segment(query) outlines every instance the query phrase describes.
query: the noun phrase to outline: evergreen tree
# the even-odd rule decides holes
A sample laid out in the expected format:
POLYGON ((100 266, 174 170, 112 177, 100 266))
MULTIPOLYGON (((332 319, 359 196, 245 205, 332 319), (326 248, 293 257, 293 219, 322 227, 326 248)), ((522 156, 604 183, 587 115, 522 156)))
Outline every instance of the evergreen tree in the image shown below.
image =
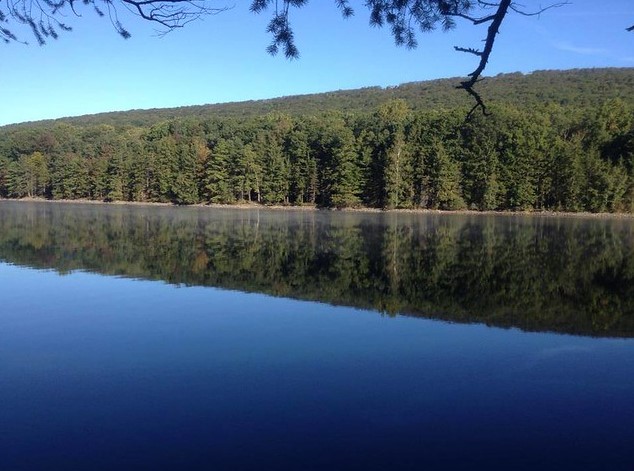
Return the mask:
POLYGON ((305 130, 300 128, 295 128, 288 136, 286 142, 286 152, 289 156, 290 164, 290 180, 289 184, 290 202, 302 205, 306 202, 315 203, 316 191, 317 167, 315 158, 309 146, 308 136, 305 130))
POLYGON ((555 142, 552 148, 551 159, 552 159, 551 172, 551 186, 549 194, 546 200, 546 206, 548 209, 569 211, 579 211, 582 207, 581 194, 583 178, 581 164, 581 157, 584 152, 581 143, 579 139, 566 140, 559 138, 555 142))
POLYGON ((131 156, 128 168, 128 177, 127 175, 128 184, 126 189, 129 201, 147 201, 150 199, 151 187, 150 183, 152 172, 149 156, 143 142, 140 140, 132 140, 127 143, 127 151, 131 156))
POLYGON ((231 159, 231 146, 229 142, 221 138, 210 152, 204 166, 203 181, 203 193, 204 197, 208 202, 215 203, 229 203, 233 201, 233 197, 230 185, 229 163, 231 159))
POLYGON ((21 198, 29 195, 29 180, 23 165, 18 161, 9 162, 7 172, 7 189, 9 196, 16 198, 21 198))
POLYGON ((470 208, 482 210, 495 210, 501 206, 500 195, 504 193, 500 185, 498 176, 499 168, 499 159, 496 140, 497 134, 486 118, 475 117, 462 128, 464 141, 461 157, 463 172, 463 184, 466 202, 470 208))
POLYGON ((433 209, 453 210, 462 209, 466 206, 461 194, 460 181, 460 171, 458 163, 451 159, 441 142, 436 142, 430 154, 427 159, 427 164, 429 179, 429 207, 433 209))
POLYGON ((351 130, 345 126, 343 120, 333 115, 324 124, 318 137, 319 185, 319 192, 317 203, 322 206, 339 208, 355 206, 360 203, 359 194, 361 186, 361 173, 357 157, 355 139, 351 130))
POLYGON ((149 188, 148 195, 150 201, 163 202, 169 202, 173 200, 173 196, 171 192, 175 175, 175 165, 173 164, 174 158, 177 154, 177 148, 175 139, 169 134, 158 133, 156 127, 153 127, 148 134, 147 139, 146 153, 148 157, 147 176, 149 183, 149 188))
POLYGON ((244 190, 249 202, 254 201, 261 202, 261 190, 262 174, 263 172, 256 153, 251 145, 247 143, 242 150, 242 167, 244 172, 243 179, 244 190))
POLYGON ((106 177, 106 181, 104 199, 107 201, 120 201, 124 200, 124 191, 126 170, 124 166, 124 162, 120 153, 116 152, 107 160, 106 177))
POLYGON ((0 156, 0 197, 6 197, 9 193, 7 185, 7 176, 9 164, 9 159, 1 155, 0 156))
POLYGON ((86 198, 90 195, 88 167, 85 159, 78 155, 73 153, 65 153, 57 156, 51 161, 51 194, 56 199, 75 199, 86 198))
POLYGON ((405 100, 393 100, 381 106, 378 111, 378 116, 381 129, 379 135, 381 140, 379 153, 379 157, 384 175, 383 207, 390 208, 409 206, 411 202, 411 183, 409 179, 411 175, 411 169, 405 139, 405 128, 410 112, 405 100))
POLYGON ((199 203, 198 186, 196 179, 197 154, 195 143, 190 139, 184 138, 177 146, 176 160, 172 160, 173 175, 175 175, 172 181, 170 192, 172 196, 172 202, 182 205, 199 203))
POLYGON ((262 181, 260 185, 261 193, 263 202, 269 204, 279 204, 288 203, 289 199, 289 162, 287 156, 284 155, 281 143, 271 132, 260 135, 256 143, 256 151, 258 156, 262 163, 262 181))

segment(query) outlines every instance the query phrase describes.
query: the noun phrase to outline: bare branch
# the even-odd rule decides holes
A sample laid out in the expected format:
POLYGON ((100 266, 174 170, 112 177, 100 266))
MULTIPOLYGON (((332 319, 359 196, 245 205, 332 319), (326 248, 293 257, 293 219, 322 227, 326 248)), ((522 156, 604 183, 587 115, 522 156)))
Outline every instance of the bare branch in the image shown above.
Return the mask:
POLYGON ((57 39, 60 31, 69 31, 73 29, 58 19, 64 17, 64 7, 75 16, 80 17, 77 5, 82 4, 86 7, 91 7, 98 16, 107 16, 115 29, 122 37, 126 38, 130 37, 130 33, 126 30, 119 18, 117 6, 122 6, 132 13, 144 19, 155 23, 161 26, 163 34, 183 26, 204 16, 217 14, 226 11, 228 7, 210 7, 210 0, 82 0, 78 2, 74 0, 4 0, 0 0, 0 40, 6 42, 22 42, 14 30, 14 24, 22 25, 29 30, 39 44, 44 45, 48 38, 57 39))
POLYGON ((158 24, 165 28, 164 32, 166 33, 174 29, 181 28, 187 24, 204 16, 217 14, 227 10, 227 7, 218 8, 216 7, 209 7, 204 0, 143 0, 139 1, 135 0, 120 0, 123 4, 131 6, 133 12, 144 19, 158 24))
POLYGON ((544 12, 553 8, 557 8, 571 4, 571 2, 565 1, 563 2, 555 3, 543 8, 533 12, 527 12, 523 10, 518 6, 513 3, 508 7, 513 11, 524 16, 538 16, 544 12))
MULTIPOLYGON (((466 88, 465 90, 474 98, 476 102, 467 114, 465 119, 468 120, 479 107, 485 116, 489 116, 490 114, 486 107, 486 106, 479 93, 472 88, 466 88)), ((463 88, 461 87, 455 87, 458 88, 463 88)))
POLYGON ((499 3, 487 2, 488 1, 478 0, 478 4, 483 7, 488 8, 497 8, 499 7, 499 3))
POLYGON ((456 46, 454 46, 454 49, 459 52, 463 52, 473 54, 477 56, 482 56, 482 51, 477 50, 473 48, 464 48, 456 46))
POLYGON ((457 88, 461 88, 467 91, 476 101, 474 108, 469 113, 470 116, 476 109, 480 108, 485 115, 487 111, 485 104, 478 93, 473 88, 480 77, 486 66, 494 44, 496 36, 503 21, 508 11, 511 4, 511 0, 502 0, 499 5, 492 21, 488 29, 483 51, 479 54, 480 58, 480 62, 474 71, 469 75, 470 79, 462 82, 457 88))
POLYGON ((489 15, 485 17, 480 18, 476 18, 469 16, 465 14, 457 13, 453 13, 449 15, 462 18, 467 20, 471 22, 475 25, 483 24, 483 23, 491 21, 495 18, 495 15, 489 15))

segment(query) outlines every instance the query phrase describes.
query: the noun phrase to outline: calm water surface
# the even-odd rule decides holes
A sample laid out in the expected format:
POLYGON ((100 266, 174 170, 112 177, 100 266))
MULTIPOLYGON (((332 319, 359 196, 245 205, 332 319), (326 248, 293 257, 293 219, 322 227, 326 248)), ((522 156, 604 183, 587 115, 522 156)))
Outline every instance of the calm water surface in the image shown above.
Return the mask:
POLYGON ((0 202, 0 470, 144 469, 268 470, 375 469, 634 469, 634 223, 630 220, 563 219, 559 218, 245 211, 0 202))

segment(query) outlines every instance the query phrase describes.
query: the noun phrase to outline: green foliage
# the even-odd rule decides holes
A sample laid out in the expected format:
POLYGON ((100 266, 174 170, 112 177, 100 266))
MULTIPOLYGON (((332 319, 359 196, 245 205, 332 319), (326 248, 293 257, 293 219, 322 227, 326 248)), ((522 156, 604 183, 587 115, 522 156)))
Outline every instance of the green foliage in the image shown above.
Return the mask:
POLYGON ((341 208, 357 206, 360 202, 358 195, 360 190, 360 171, 357 161, 357 154, 355 150, 355 138, 352 132, 341 118, 334 116, 324 124, 317 137, 317 153, 319 164, 320 181, 318 202, 321 206, 341 208))
POLYGON ((45 156, 39 152, 35 152, 29 155, 21 155, 17 161, 9 162, 5 160, 4 167, 4 179, 6 187, 6 194, 13 197, 26 197, 45 196, 49 185, 49 173, 45 156))
MULTIPOLYGON (((353 207, 500 210, 544 210, 632 212, 634 208, 634 102, 623 91, 634 83, 631 70, 602 70, 503 76, 489 82, 508 85, 510 90, 521 90, 526 104, 517 107, 514 97, 506 93, 501 101, 490 105, 491 116, 476 115, 465 122, 465 108, 420 110, 417 106, 420 90, 407 85, 386 91, 367 90, 349 95, 378 105, 355 113, 299 107, 298 97, 291 114, 279 112, 235 118, 187 115, 142 126, 129 127, 124 120, 111 125, 106 118, 99 124, 83 121, 63 121, 0 128, 0 196, 167 202, 178 204, 254 202, 269 204, 301 205, 306 204, 338 208, 353 207), (585 92, 585 101, 569 102, 563 84, 585 92), (528 92, 532 90, 555 101, 537 104, 528 92), (604 79, 610 86, 596 83, 604 79)), ((426 84, 430 92, 441 93, 435 82, 426 84)), ((491 92, 502 93, 503 87, 491 88, 491 92)), ((167 111, 156 110, 156 117, 167 111)))
POLYGON ((232 157, 232 151, 230 143, 221 138, 216 144, 207 157, 204 163, 203 180, 203 194, 205 199, 212 203, 229 203, 233 201, 233 196, 229 186, 230 180, 229 163, 233 157, 235 159, 235 153, 232 157))
POLYGON ((172 196, 172 202, 179 204, 194 204, 199 202, 198 189, 198 184, 196 175, 197 165, 197 155, 194 143, 188 140, 184 140, 178 144, 177 149, 176 160, 171 161, 174 176, 170 193, 172 196))
POLYGON ((316 200, 318 176, 317 175, 317 162, 315 157, 313 148, 310 146, 308 134, 309 130, 305 128, 305 124, 300 122, 287 136, 285 147, 290 159, 291 172, 290 177, 290 187, 289 189, 291 202, 300 205, 306 203, 314 204, 316 200))
POLYGON ((463 152, 461 158, 463 170, 463 184, 466 201, 471 209, 488 210, 495 210, 502 206, 503 187, 499 184, 499 155, 497 148, 496 136, 490 122, 478 116, 476 122, 472 121, 463 128, 463 152))
POLYGON ((256 153, 262 163, 262 181, 261 185, 262 201, 268 204, 279 204, 288 203, 289 180, 290 170, 288 157, 284 154, 281 142, 271 131, 258 135, 255 145, 256 153))
POLYGON ((584 154, 583 148, 577 139, 569 140, 557 139, 554 144, 551 150, 553 156, 552 163, 550 167, 551 175, 551 187, 544 206, 565 211, 578 211, 582 206, 582 183, 584 179, 581 166, 581 161, 584 154))
POLYGON ((410 115, 410 110, 404 100, 394 100, 380 106, 376 116, 378 122, 376 132, 377 137, 375 155, 376 162, 374 167, 379 173, 382 186, 380 194, 381 205, 386 208, 408 207, 411 200, 411 183, 410 179, 411 173, 408 151, 405 138, 405 128, 410 115))
POLYGON ((8 170, 10 162, 9 159, 1 155, 0 156, 0 197, 5 197, 8 195, 9 191, 7 183, 7 178, 8 170))
MULTIPOLYGON (((422 82, 413 82, 386 88, 374 87, 262 100, 160 109, 113 112, 6 126, 0 130, 18 134, 26 139, 18 138, 23 143, 30 143, 19 151, 22 155, 36 151, 33 146, 43 139, 51 139, 61 146, 71 144, 63 135, 65 126, 82 127, 109 125, 117 129, 134 127, 147 129, 159 124, 174 120, 193 119, 203 123, 226 118, 247 120, 263 116, 274 110, 294 117, 319 115, 326 112, 371 113, 384 103, 397 99, 403 99, 413 112, 423 112, 434 110, 443 111, 461 109, 462 117, 471 106, 470 98, 464 93, 456 93, 455 87, 463 78, 456 77, 422 82)), ((515 73, 490 77, 478 84, 481 94, 488 102, 507 105, 515 108, 561 106, 568 110, 567 116, 573 116, 580 110, 595 110, 608 100, 620 99, 629 106, 634 105, 634 68, 598 68, 561 71, 536 71, 529 74, 515 73)), ((0 142, 0 155, 8 155, 4 146, 15 147, 10 143, 0 142)))
POLYGON ((464 209, 466 206, 461 194, 460 181, 460 170, 458 164, 450 158, 441 142, 436 142, 427 159, 428 173, 429 177, 428 182, 429 207, 433 209, 453 210, 464 209))
POLYGON ((87 198, 90 196, 87 160, 76 154, 63 154, 55 156, 51 161, 51 194, 54 199, 74 199, 87 198))

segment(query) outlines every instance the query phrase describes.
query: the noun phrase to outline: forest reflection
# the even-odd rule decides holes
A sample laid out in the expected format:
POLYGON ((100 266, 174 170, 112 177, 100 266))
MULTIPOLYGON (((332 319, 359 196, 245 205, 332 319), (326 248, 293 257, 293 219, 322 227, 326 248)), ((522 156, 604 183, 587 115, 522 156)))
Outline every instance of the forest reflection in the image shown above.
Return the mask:
POLYGON ((458 322, 476 322, 494 326, 597 336, 634 337, 634 226, 631 219, 595 219, 510 215, 449 215, 433 214, 247 210, 18 202, 2 201, 0 205, 0 261, 31 267, 53 269, 63 273, 79 269, 104 274, 165 281, 169 283, 218 287, 376 310, 389 316, 398 314, 458 322))

